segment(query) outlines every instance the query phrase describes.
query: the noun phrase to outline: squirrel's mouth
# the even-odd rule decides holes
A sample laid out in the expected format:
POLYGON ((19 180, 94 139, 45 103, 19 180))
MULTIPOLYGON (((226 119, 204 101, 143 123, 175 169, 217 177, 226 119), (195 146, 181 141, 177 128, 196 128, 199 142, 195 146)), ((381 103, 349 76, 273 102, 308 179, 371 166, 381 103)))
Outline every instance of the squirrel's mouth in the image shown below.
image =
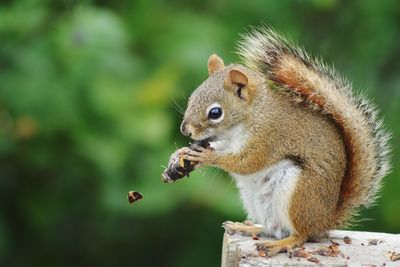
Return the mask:
POLYGON ((209 142, 207 143, 212 142, 217 140, 217 136, 212 133, 210 133, 209 131, 205 131, 201 133, 194 136, 192 136, 190 137, 198 143, 205 143, 209 142))
POLYGON ((210 142, 216 141, 216 136, 211 136, 200 140, 196 140, 196 144, 197 143, 201 146, 206 147, 208 146, 210 142))
POLYGON ((204 135, 200 136, 196 137, 198 138, 193 138, 192 136, 192 139, 197 143, 207 143, 212 142, 217 140, 217 136, 213 135, 204 135))

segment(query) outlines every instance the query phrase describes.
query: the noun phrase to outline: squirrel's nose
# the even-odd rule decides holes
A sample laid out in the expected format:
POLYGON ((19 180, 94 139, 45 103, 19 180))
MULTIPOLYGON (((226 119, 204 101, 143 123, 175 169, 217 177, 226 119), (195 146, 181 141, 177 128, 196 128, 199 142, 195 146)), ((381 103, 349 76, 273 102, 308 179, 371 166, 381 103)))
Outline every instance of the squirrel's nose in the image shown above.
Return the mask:
POLYGON ((180 128, 182 134, 189 137, 191 136, 191 132, 189 131, 187 126, 187 122, 183 121, 180 128))

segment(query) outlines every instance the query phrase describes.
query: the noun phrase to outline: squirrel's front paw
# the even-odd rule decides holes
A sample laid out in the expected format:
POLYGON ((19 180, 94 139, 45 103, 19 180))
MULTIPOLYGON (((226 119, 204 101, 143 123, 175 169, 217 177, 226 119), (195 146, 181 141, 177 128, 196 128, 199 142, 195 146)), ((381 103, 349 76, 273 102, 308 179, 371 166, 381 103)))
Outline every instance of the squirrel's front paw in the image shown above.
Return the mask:
POLYGON ((223 227, 228 234, 232 234, 239 233, 241 234, 255 237, 260 234, 264 232, 264 228, 263 226, 259 224, 255 224, 250 221, 246 221, 242 223, 236 222, 227 221, 223 223, 223 227))
POLYGON ((215 150, 211 148, 204 148, 200 146, 194 146, 194 149, 188 148, 187 148, 185 152, 184 159, 191 161, 197 162, 201 164, 209 165, 215 163, 217 156, 215 150))

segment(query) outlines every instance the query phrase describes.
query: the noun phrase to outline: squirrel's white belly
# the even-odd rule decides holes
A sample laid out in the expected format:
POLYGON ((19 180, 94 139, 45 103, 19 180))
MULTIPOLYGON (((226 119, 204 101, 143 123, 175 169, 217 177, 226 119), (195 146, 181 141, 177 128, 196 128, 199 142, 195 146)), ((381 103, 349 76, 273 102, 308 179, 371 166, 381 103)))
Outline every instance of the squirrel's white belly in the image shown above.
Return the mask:
POLYGON ((289 217, 289 208, 290 200, 295 188, 301 169, 289 160, 282 160, 276 164, 260 171, 249 175, 241 175, 233 173, 231 174, 235 179, 240 192, 243 203, 248 215, 248 219, 252 220, 253 222, 264 226, 266 234, 280 239, 288 235, 293 232, 293 227, 289 217))

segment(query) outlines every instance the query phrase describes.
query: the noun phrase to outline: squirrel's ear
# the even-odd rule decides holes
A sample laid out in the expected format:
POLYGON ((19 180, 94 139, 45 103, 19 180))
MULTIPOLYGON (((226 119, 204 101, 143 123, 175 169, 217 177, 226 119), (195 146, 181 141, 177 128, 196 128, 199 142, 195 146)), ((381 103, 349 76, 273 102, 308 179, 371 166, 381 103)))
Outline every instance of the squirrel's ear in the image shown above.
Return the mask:
POLYGON ((215 72, 221 70, 225 67, 224 64, 223 60, 215 54, 213 54, 209 57, 208 62, 208 69, 209 75, 210 75, 215 72))
POLYGON ((251 89, 250 91, 249 80, 247 76, 247 75, 240 71, 236 69, 234 69, 229 71, 227 78, 225 80, 225 88, 234 93, 240 98, 246 101, 250 100, 251 89))

